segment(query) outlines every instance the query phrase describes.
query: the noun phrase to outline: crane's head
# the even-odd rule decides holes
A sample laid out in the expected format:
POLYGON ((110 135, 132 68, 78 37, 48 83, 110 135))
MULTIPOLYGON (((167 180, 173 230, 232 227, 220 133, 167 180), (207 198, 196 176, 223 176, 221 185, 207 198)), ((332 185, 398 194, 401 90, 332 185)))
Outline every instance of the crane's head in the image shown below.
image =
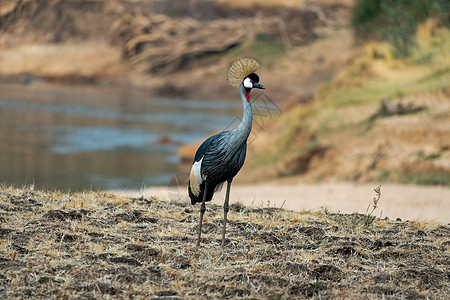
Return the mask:
POLYGON ((263 85, 259 84, 259 77, 256 73, 252 73, 245 77, 242 83, 245 88, 248 89, 256 88, 261 89, 265 89, 265 87, 263 85))
POLYGON ((231 86, 236 86, 242 85, 245 89, 246 93, 245 94, 247 101, 250 101, 250 93, 251 89, 256 88, 262 89, 266 88, 259 83, 259 76, 255 73, 261 66, 261 62, 253 57, 241 57, 243 58, 238 58, 232 61, 227 70, 227 77, 228 81, 231 86))
POLYGON ((250 102, 250 92, 252 88, 265 89, 265 88, 263 85, 259 84, 259 77, 256 73, 252 73, 247 76, 244 79, 242 83, 245 89, 245 96, 248 102, 249 100, 250 102))

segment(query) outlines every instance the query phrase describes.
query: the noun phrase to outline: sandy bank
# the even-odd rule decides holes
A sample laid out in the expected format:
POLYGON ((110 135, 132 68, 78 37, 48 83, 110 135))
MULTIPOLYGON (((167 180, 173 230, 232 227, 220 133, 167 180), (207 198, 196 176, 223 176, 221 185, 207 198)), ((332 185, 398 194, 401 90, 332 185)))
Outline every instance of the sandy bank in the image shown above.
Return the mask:
MULTIPOLYGON (((254 185, 232 185, 230 203, 239 201, 246 205, 257 207, 267 206, 280 207, 291 210, 318 210, 323 207, 332 212, 351 213, 355 212, 366 213, 367 207, 372 204, 372 200, 375 195, 374 189, 378 184, 331 183, 315 184, 284 184, 276 182, 254 185)), ((450 188, 437 186, 426 186, 391 184, 383 184, 381 189, 382 195, 374 214, 378 216, 387 217, 391 219, 401 218, 403 220, 435 220, 446 223, 450 221, 450 188)), ((148 197, 154 196, 189 201, 185 185, 179 187, 154 187, 139 191, 117 191, 115 193, 148 197)), ((222 204, 225 194, 225 187, 221 192, 215 195, 212 202, 218 204, 222 204)))

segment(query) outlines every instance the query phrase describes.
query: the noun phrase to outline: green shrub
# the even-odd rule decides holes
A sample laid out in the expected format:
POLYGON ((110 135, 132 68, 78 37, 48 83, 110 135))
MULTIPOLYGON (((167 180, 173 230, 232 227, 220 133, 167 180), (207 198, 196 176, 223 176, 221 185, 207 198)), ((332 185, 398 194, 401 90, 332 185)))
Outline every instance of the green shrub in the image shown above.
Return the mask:
POLYGON ((395 57, 402 57, 409 56, 416 46, 415 35, 418 24, 431 17, 435 18, 441 25, 448 26, 447 13, 450 7, 448 0, 362 0, 357 3, 353 9, 351 22, 356 34, 357 38, 364 40, 368 40, 372 39, 389 41, 394 50, 395 57))

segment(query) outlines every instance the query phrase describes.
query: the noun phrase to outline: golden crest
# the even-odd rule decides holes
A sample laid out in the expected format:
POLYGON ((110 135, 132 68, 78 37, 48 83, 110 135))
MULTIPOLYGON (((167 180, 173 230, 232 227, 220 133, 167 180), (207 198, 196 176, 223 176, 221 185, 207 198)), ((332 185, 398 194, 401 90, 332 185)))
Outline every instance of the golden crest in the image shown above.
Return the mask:
POLYGON ((227 70, 227 79, 230 86, 236 87, 240 85, 246 76, 257 71, 261 66, 261 62, 254 57, 241 57, 243 58, 238 58, 232 61, 227 70))

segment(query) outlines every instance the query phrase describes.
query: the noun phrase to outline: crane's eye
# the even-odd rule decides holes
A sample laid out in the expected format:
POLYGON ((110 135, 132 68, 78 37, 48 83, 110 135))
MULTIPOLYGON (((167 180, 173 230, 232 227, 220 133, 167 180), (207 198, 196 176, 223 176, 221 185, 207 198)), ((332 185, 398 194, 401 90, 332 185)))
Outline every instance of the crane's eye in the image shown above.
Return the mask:
POLYGON ((245 88, 249 88, 249 89, 253 88, 253 85, 251 79, 250 81, 250 77, 249 79, 248 77, 244 79, 243 84, 245 88))

